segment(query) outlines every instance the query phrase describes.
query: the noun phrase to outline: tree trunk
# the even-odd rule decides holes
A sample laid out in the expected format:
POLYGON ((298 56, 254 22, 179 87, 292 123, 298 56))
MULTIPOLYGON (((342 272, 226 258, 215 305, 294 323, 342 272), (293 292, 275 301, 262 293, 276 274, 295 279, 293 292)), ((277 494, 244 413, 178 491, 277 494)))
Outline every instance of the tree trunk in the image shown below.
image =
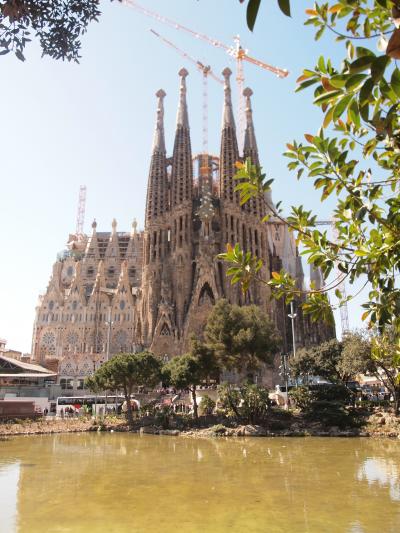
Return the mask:
POLYGON ((134 423, 132 409, 130 395, 131 397, 131 390, 128 390, 125 386, 124 388, 124 393, 125 399, 127 406, 127 410, 126 415, 128 423, 130 429, 133 429, 134 423))
POLYGON ((399 415, 400 405, 400 388, 395 387, 393 391, 394 405, 394 412, 395 416, 397 416, 399 415))
POLYGON ((198 410, 196 392, 196 388, 194 385, 192 389, 191 388, 193 407, 193 412, 194 418, 197 422, 198 418, 198 410))

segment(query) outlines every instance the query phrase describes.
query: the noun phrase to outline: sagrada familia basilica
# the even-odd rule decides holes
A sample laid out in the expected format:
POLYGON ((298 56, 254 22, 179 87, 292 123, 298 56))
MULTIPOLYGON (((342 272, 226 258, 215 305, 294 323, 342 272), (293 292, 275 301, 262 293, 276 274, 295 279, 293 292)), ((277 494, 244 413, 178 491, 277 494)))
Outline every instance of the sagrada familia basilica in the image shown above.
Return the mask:
MULTIPOLYGON (((93 221, 91 235, 70 235, 67 249, 57 258, 46 293, 40 297, 34 325, 32 353, 34 360, 43 364, 50 360, 57 360, 59 375, 65 380, 80 377, 79 383, 112 354, 147 348, 165 358, 186 352, 191 334, 200 335, 212 306, 220 297, 239 305, 256 304, 267 312, 282 334, 284 351, 290 352, 292 343, 292 333, 288 311, 282 301, 271 300, 268 286, 253 283, 246 295, 226 277, 226 265, 216 259, 217 254, 226 250, 227 243, 240 245, 262 259, 264 264, 261 275, 268 280, 272 272, 284 268, 296 277, 299 288, 304 286, 303 268, 294 240, 287 227, 274 216, 274 206, 270 192, 264 199, 254 199, 241 207, 233 176, 237 171, 235 163, 248 157, 259 166, 259 158, 252 114, 250 88, 243 91, 246 102, 246 125, 242 158, 239 153, 231 96, 230 79, 231 71, 227 68, 223 73, 225 81, 221 141, 219 157, 204 154, 193 158, 186 98, 186 69, 180 69, 180 90, 173 155, 167 156, 164 133, 164 90, 156 92, 158 101, 156 125, 148 181, 144 231, 138 231, 135 221, 130 232, 117 232, 117 222, 113 219, 111 232, 100 232, 93 221), (267 224, 260 221, 267 212, 272 216, 267 224)), ((334 329, 321 323, 313 323, 297 308, 296 339, 298 345, 313 344, 334 336, 334 329)), ((318 288, 322 282, 318 271, 312 271, 310 275, 318 288)))

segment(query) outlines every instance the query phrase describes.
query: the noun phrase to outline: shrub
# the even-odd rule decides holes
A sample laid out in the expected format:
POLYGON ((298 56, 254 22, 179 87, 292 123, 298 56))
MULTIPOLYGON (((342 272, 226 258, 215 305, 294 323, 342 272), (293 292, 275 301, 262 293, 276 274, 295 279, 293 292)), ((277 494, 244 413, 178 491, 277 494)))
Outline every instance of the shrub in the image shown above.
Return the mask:
POLYGON ((340 428, 351 426, 353 426, 355 422, 354 418, 345 408, 341 402, 335 402, 323 400, 318 401, 314 401, 311 405, 310 409, 308 410, 307 417, 313 420, 321 422, 324 426, 336 426, 340 428))
POLYGON ((242 400, 240 407, 241 416, 247 421, 254 424, 259 422, 265 418, 269 405, 269 398, 267 390, 259 386, 250 384, 242 387, 241 386, 240 393, 242 400))
POLYGON ((293 402, 296 407, 302 411, 306 411, 310 406, 313 400, 312 394, 308 387, 304 386, 299 386, 289 391, 289 397, 293 402))
POLYGON ((217 436, 220 435, 225 435, 226 431, 226 427, 225 426, 221 424, 216 424, 218 425, 215 425, 210 428, 210 432, 217 436))
POLYGON ((156 425, 160 425, 164 429, 169 429, 171 420, 176 418, 176 415, 172 407, 168 405, 163 406, 155 412, 155 421, 156 425))
POLYGON ((219 389, 219 405, 226 415, 253 424, 257 423, 264 419, 267 413, 269 406, 269 399, 267 390, 256 385, 248 384, 234 390, 230 385, 222 385, 219 389))
POLYGON ((319 401, 334 402, 338 402, 344 405, 349 404, 353 395, 344 385, 338 384, 329 384, 325 385, 321 385, 310 387, 312 395, 312 400, 317 402, 319 401))
POLYGON ((202 398, 199 406, 202 414, 207 415, 211 415, 215 409, 216 403, 215 401, 211 399, 208 395, 206 395, 202 397, 202 398))

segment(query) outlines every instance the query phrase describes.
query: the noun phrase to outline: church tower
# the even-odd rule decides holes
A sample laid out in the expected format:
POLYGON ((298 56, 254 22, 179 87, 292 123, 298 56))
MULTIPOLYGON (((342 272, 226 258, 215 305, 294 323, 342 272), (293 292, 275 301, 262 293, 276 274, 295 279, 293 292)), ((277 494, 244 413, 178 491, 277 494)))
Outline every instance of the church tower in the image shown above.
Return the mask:
MULTIPOLYGON (((223 72, 225 80, 220 159, 220 192, 222 227, 222 244, 224 249, 228 243, 233 246, 238 242, 242 249, 250 252, 260 258, 267 264, 268 260, 266 241, 266 232, 260 221, 263 215, 263 206, 260 199, 252 199, 241 207, 239 192, 234 190, 239 181, 234 179, 237 169, 235 164, 241 161, 239 157, 235 124, 232 106, 230 81, 231 71, 227 67, 223 72)), ((222 265, 221 281, 225 288, 225 297, 232 303, 241 305, 254 303, 266 308, 266 289, 253 284, 245 295, 242 295, 239 285, 232 286, 226 276, 226 266, 222 265)), ((259 166, 259 158, 253 122, 250 98, 252 94, 251 89, 245 89, 244 94, 246 98, 246 123, 244 150, 244 158, 250 157, 253 163, 259 166)), ((269 270, 264 266, 266 272, 269 270)))
MULTIPOLYGON (((110 231, 98 231, 96 220, 92 225, 91 235, 70 235, 67 246, 58 256, 46 294, 40 299, 36 314, 33 339, 33 353, 36 360, 45 361, 55 357, 60 363, 60 382, 67 387, 74 381, 77 393, 81 393, 85 377, 113 354, 148 349, 165 359, 188 351, 192 335, 202 338, 206 321, 216 302, 222 298, 239 305, 255 304, 268 313, 282 334, 285 352, 290 350, 292 336, 286 309, 282 302, 271 302, 268 285, 253 282, 246 294, 226 276, 228 265, 215 259, 229 245, 239 244, 242 249, 263 261, 260 278, 268 281, 272 271, 284 268, 295 276, 299 287, 303 285, 304 275, 295 242, 286 225, 277 218, 270 192, 263 198, 253 198, 242 207, 236 181, 237 165, 249 158, 254 166, 261 166, 254 126, 250 89, 246 88, 243 93, 246 103, 246 121, 243 158, 239 154, 230 83, 231 71, 227 68, 223 71, 224 91, 220 150, 219 157, 208 152, 194 157, 200 168, 194 173, 187 102, 187 69, 179 70, 179 98, 172 157, 167 154, 164 130, 164 101, 166 94, 161 88, 157 93, 157 113, 148 178, 144 232, 138 231, 136 221, 129 232, 117 231, 117 223, 114 218, 110 231), (267 211, 272 215, 268 223, 261 222, 267 211)), ((319 323, 315 324, 297 311, 296 341, 300 346, 334 337, 334 331, 319 323)), ((310 276, 317 288, 322 282, 317 271, 310 276)))
POLYGON ((193 168, 191 144, 186 95, 186 79, 188 72, 184 67, 179 71, 180 81, 180 89, 171 173, 171 213, 169 218, 171 239, 171 269, 174 292, 174 299, 176 322, 178 336, 182 335, 185 317, 188 308, 192 285, 192 214, 193 168))
POLYGON ((149 345, 154 332, 158 311, 158 304, 160 299, 162 262, 166 252, 165 248, 166 244, 165 215, 168 210, 168 183, 164 126, 164 99, 166 94, 161 88, 156 94, 158 100, 156 126, 154 136, 148 183, 146 206, 144 244, 143 279, 142 320, 139 328, 143 343, 149 345))

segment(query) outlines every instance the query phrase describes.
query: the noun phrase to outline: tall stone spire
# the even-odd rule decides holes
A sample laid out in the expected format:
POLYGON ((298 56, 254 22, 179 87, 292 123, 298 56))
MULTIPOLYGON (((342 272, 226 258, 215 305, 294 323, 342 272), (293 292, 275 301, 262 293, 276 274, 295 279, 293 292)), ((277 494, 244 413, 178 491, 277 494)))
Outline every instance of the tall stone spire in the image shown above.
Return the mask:
POLYGON ((220 194, 221 198, 234 202, 239 196, 234 192, 235 184, 233 178, 236 171, 235 164, 238 160, 239 156, 235 124, 232 105, 230 81, 230 77, 232 73, 229 68, 225 68, 222 73, 225 79, 224 90, 224 102, 222 124, 221 149, 220 154, 220 194))
POLYGON ((151 161, 148 182, 146 208, 146 226, 164 213, 168 208, 168 187, 166 161, 166 154, 164 128, 164 108, 163 101, 166 94, 161 88, 156 94, 158 101, 156 126, 154 135, 152 156, 151 161))
POLYGON ((100 258, 97 235, 97 223, 95 219, 94 218, 92 225, 92 234, 90 238, 88 240, 85 252, 85 259, 89 258, 93 258, 97 260, 101 259, 100 258))
POLYGON ((189 124, 187 107, 186 96, 187 91, 186 84, 186 78, 188 75, 188 71, 183 67, 179 72, 179 76, 181 77, 180 88, 180 93, 178 110, 177 115, 177 126, 181 126, 185 128, 189 129, 189 124))
POLYGON ((188 72, 184 67, 178 72, 181 78, 180 85, 180 95, 177 116, 176 132, 175 136, 172 167, 171 182, 171 207, 179 205, 183 203, 191 202, 192 196, 192 186, 193 176, 192 157, 189 124, 186 97, 186 79, 188 72))
MULTIPOLYGON (((246 125, 244 141, 243 156, 244 161, 245 160, 250 157, 251 162, 258 167, 260 166, 259 159, 258 150, 254 127, 251 100, 253 92, 248 86, 243 92, 246 102, 246 125)), ((263 200, 259 197, 253 197, 244 205, 247 211, 262 217, 265 213, 265 208, 263 200)), ((270 191, 267 191, 266 196, 267 203, 270 204, 271 199, 270 198, 270 191)))
POLYGON ((242 92, 246 100, 246 126, 244 142, 244 149, 243 153, 244 159, 250 158, 253 164, 259 166, 259 158, 256 138, 254 128, 251 103, 251 97, 254 92, 248 87, 242 92))

